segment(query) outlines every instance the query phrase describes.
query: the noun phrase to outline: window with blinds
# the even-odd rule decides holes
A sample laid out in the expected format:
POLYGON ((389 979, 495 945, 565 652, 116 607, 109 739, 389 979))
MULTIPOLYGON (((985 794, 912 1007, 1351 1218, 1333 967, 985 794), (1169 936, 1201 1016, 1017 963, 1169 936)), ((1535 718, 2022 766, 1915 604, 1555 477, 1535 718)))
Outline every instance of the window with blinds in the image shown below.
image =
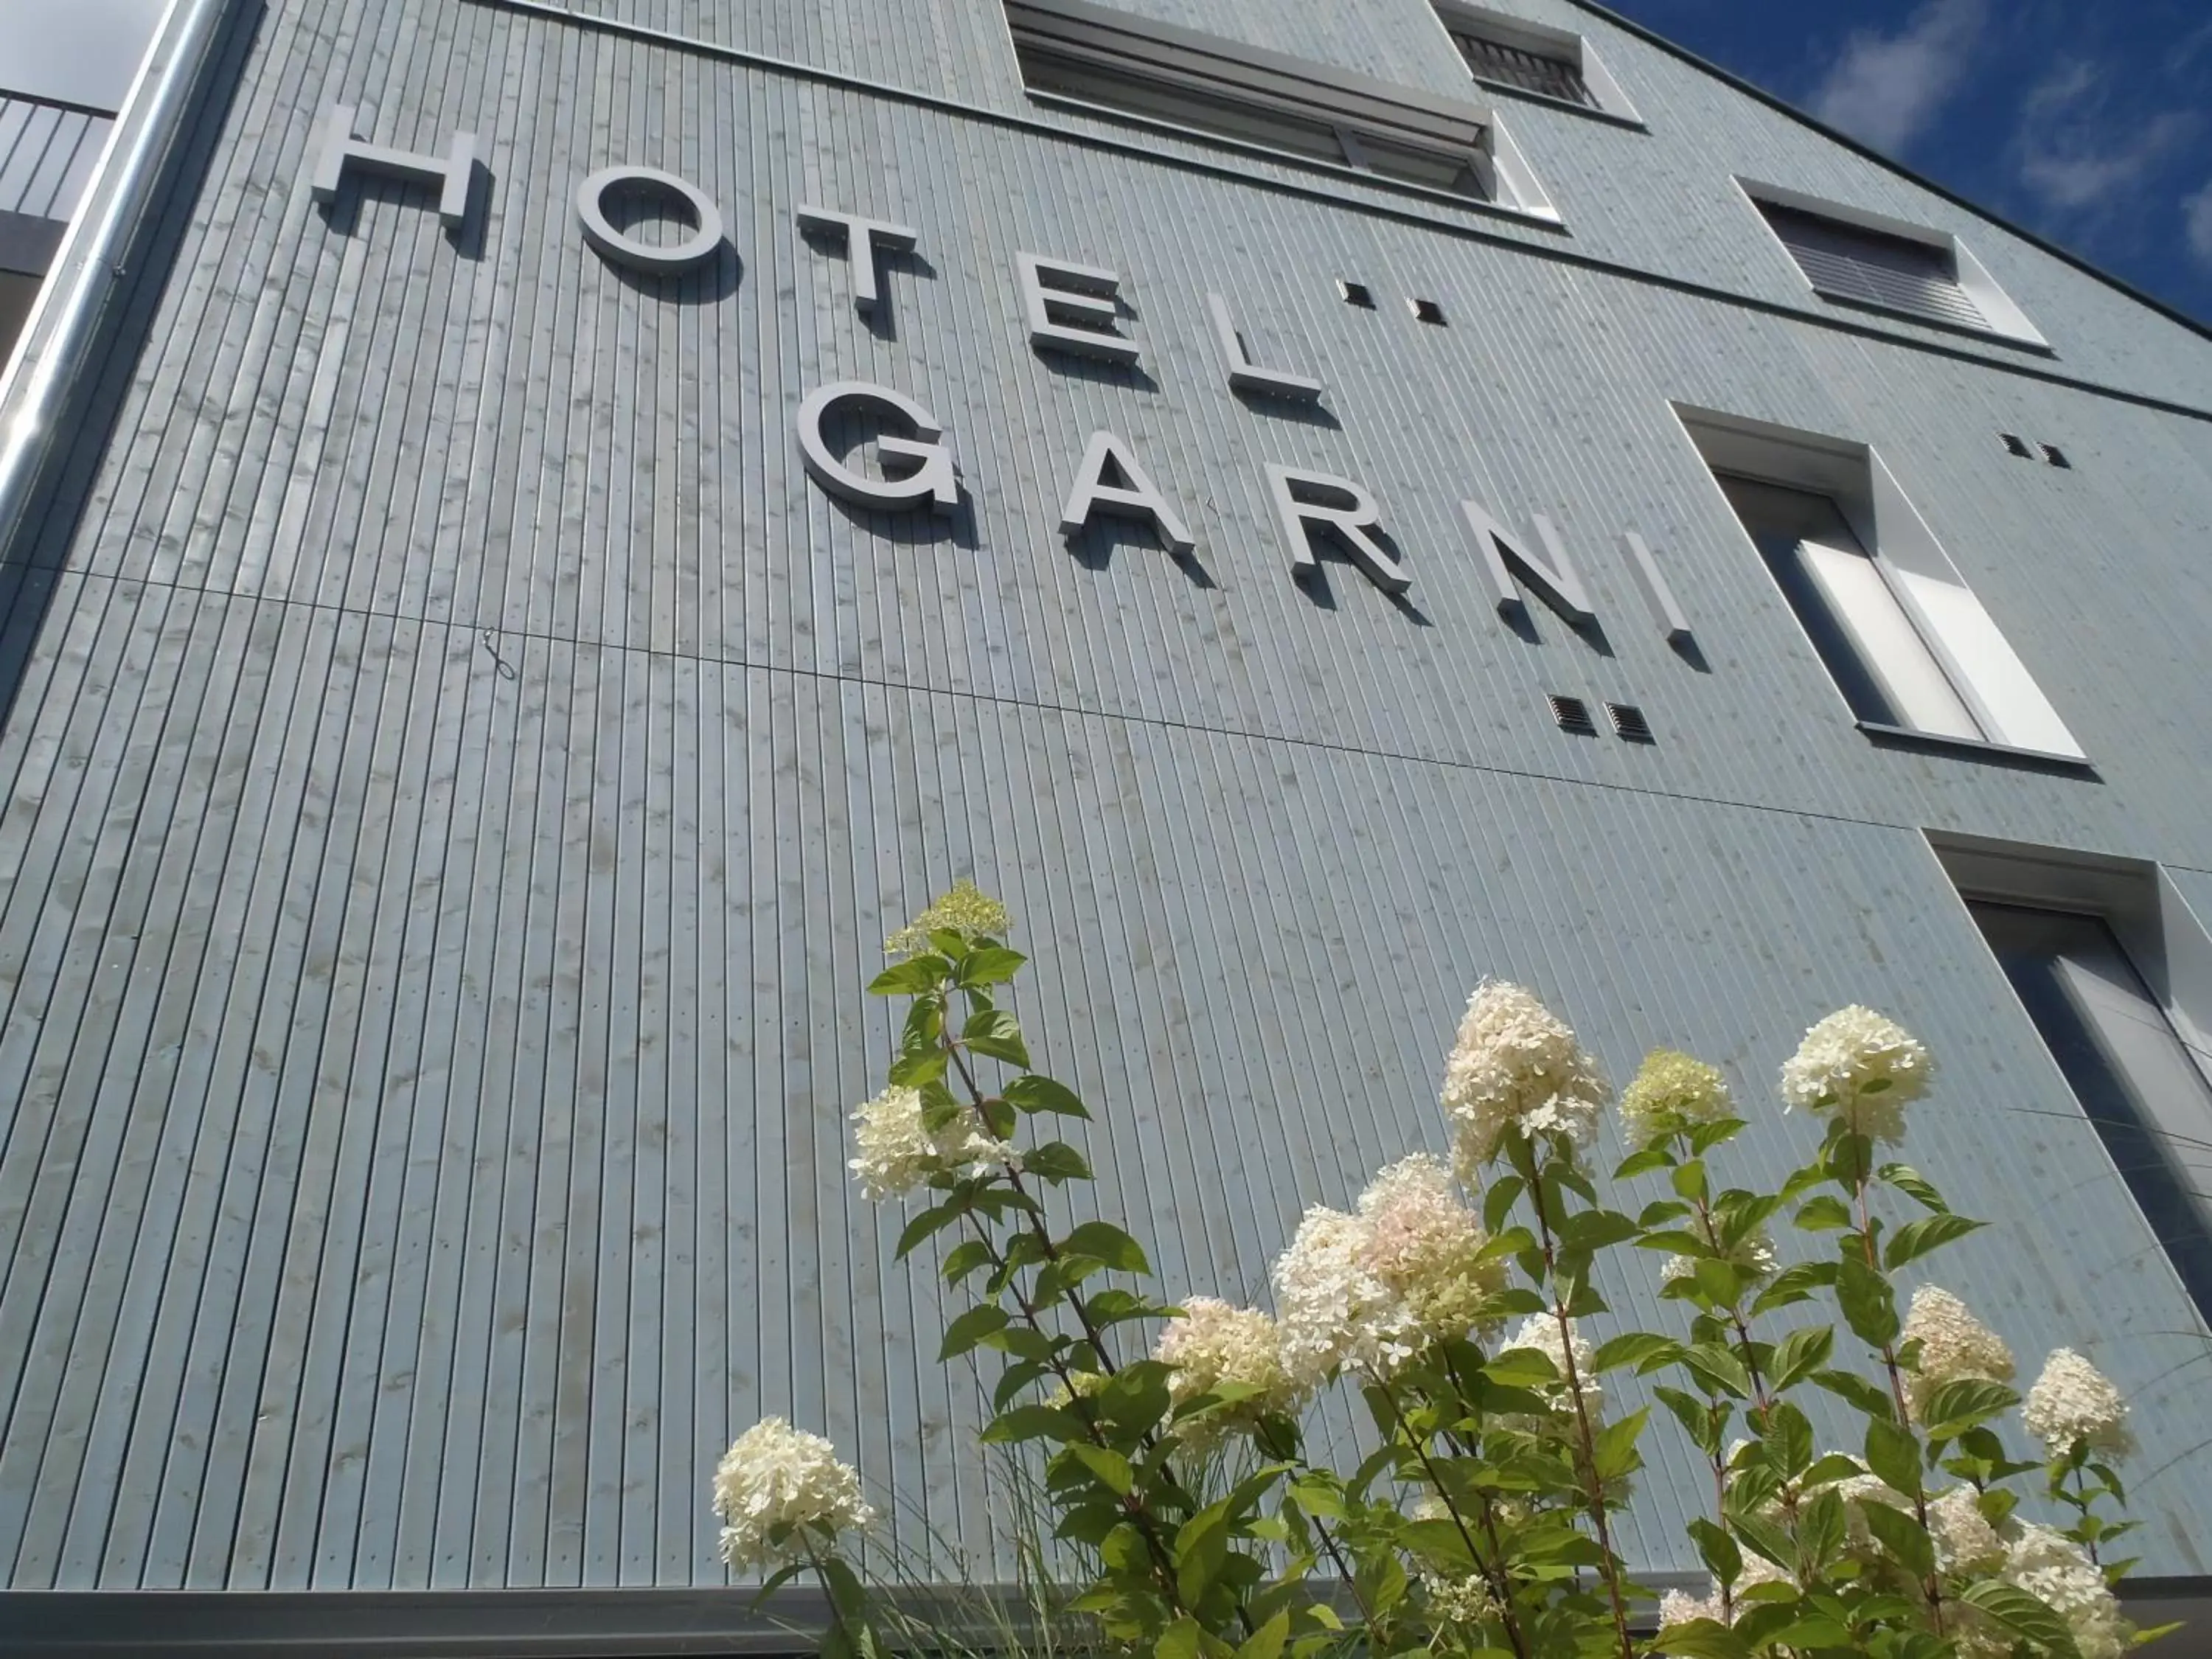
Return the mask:
POLYGON ((1477 110, 1460 114, 1392 97, 1389 87, 1349 89, 1331 84, 1322 66, 1240 50, 1235 44, 1060 0, 1008 0, 1006 13, 1025 83, 1032 94, 1082 102, 1106 112, 1202 132, 1291 157, 1350 168, 1396 183, 1487 202, 1498 200, 1488 125, 1477 110))
POLYGON ((1759 200, 1755 204, 1816 291, 1833 298, 1908 314, 1935 323, 1985 331, 1992 329, 1991 320, 1961 283, 1956 255, 1952 246, 1914 240, 1774 203, 1759 200))
POLYGON ((1586 81, 1580 64, 1565 55, 1544 52, 1507 43, 1461 28, 1454 28, 1451 35, 1472 73, 1479 80, 1594 109, 1604 107, 1586 81))

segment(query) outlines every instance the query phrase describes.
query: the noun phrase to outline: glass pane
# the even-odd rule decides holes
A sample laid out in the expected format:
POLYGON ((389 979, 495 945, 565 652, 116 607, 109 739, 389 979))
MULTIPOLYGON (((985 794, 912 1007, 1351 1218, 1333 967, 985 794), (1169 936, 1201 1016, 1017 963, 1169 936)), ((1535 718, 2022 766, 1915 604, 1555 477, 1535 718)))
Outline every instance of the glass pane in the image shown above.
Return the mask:
POLYGON ((1025 79, 1030 89, 1056 94, 1309 157, 1340 163, 1346 159, 1342 147, 1331 126, 1256 105, 1222 98, 1164 80, 1156 80, 1026 46, 1020 54, 1025 79))
POLYGON ((2096 917, 1976 902, 1969 907, 2063 1073, 2200 1310, 2212 1315, 2212 1089, 2104 922, 2096 917))
POLYGON ((1833 501, 1824 496, 1747 479, 1723 476, 1722 488, 1771 568, 1855 714, 1863 720, 1971 739, 1983 735, 1871 559, 1859 545, 1833 501))

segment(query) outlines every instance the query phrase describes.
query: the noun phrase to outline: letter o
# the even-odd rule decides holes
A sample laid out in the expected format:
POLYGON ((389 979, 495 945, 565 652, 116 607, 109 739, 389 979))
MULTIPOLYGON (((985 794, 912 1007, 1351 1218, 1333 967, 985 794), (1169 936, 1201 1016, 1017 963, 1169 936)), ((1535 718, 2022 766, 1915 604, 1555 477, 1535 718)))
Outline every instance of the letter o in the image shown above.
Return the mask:
POLYGON ((676 175, 648 167, 617 166, 597 171, 581 182, 574 201, 586 240, 605 258, 650 275, 670 275, 692 269, 713 258, 725 236, 723 220, 715 204, 695 186, 676 175), (604 204, 608 192, 621 186, 647 186, 677 196, 685 204, 697 227, 692 236, 669 247, 645 244, 616 228, 605 215, 604 204))

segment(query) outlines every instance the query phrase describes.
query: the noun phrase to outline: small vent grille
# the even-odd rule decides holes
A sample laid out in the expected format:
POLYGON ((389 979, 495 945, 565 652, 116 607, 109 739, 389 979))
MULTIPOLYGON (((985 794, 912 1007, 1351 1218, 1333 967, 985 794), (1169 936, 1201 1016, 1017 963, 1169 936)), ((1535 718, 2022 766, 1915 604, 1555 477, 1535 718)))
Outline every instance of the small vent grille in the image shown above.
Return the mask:
POLYGON ((1758 207, 1816 290, 1830 296, 1911 314, 1926 320, 1980 330, 1988 329, 1988 319, 1960 285, 1950 249, 1881 232, 1793 208, 1760 201, 1758 207))
POLYGON ((1619 737, 1627 741, 1648 744, 1656 742, 1652 729, 1639 706, 1607 702, 1604 705, 1614 731, 1619 737))
POLYGON ((1555 721, 1563 731, 1583 735, 1595 735, 1596 731, 1588 704, 1582 698, 1549 694, 1547 700, 1555 721))
POLYGON ((1443 325, 1447 322, 1440 303, 1430 299, 1411 299, 1408 302, 1415 318, 1423 323, 1443 325))
POLYGON ((1569 59, 1516 47, 1469 33, 1454 31, 1453 37, 1473 74, 1479 79, 1595 109, 1601 106, 1585 82, 1578 64, 1569 59))
POLYGON ((1337 286, 1343 300, 1347 303, 1357 307, 1372 310, 1376 308, 1376 302, 1370 289, 1364 284, 1345 279, 1338 279, 1337 286))
POLYGON ((2015 457, 2034 459, 2035 452, 2025 440, 2017 434, 2010 433, 2000 433, 2000 437, 2008 453, 2015 457))
POLYGON ((2056 467, 2071 470, 2071 462, 2058 447, 2045 442, 2040 447, 2044 458, 2048 464, 2056 467))

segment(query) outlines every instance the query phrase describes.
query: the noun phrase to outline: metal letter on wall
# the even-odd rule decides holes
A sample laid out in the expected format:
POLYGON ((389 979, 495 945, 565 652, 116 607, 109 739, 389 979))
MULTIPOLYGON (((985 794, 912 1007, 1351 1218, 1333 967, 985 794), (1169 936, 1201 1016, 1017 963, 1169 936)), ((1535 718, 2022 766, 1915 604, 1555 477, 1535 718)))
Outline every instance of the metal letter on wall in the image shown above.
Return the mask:
POLYGON ((1268 465, 1267 471, 1281 524, 1291 544, 1293 574, 1301 574, 1318 566, 1310 544, 1310 526, 1323 527, 1336 533, 1373 584, 1386 593, 1396 594, 1411 586, 1411 577, 1368 532, 1380 526, 1380 509, 1362 485, 1339 477, 1268 465))
POLYGON ((927 498, 937 513, 951 513, 957 505, 958 484, 950 453, 942 444, 943 428, 933 415, 915 401, 890 388, 870 383, 848 381, 823 386, 804 401, 797 416, 797 434, 805 469, 819 485, 841 498, 864 507, 890 508, 906 507, 927 498), (877 448, 884 456, 920 461, 918 470, 898 478, 877 478, 851 470, 829 447, 821 428, 832 407, 848 402, 894 416, 912 428, 912 438, 887 434, 876 439, 877 448))
POLYGON ((1111 431, 1099 430, 1092 434, 1061 514, 1059 529, 1065 537, 1080 532, 1096 510, 1146 520, 1170 551, 1181 555, 1191 553, 1196 544, 1170 503, 1143 470, 1127 445, 1111 431), (1104 472, 1110 461, 1125 482, 1119 486, 1104 483, 1104 472))
POLYGON ((1553 527, 1544 515, 1531 515, 1531 521, 1551 558, 1548 565, 1534 557, 1477 502, 1463 500, 1461 504, 1496 593, 1497 608, 1504 615, 1526 606, 1509 569, 1509 562, 1570 623, 1581 623, 1594 620, 1595 612, 1553 527))
POLYGON ((1115 301, 1119 279, 1115 272, 1052 259, 1026 252, 1016 253, 1031 343, 1038 349, 1060 350, 1122 364, 1134 364, 1140 355, 1137 344, 1111 331, 1119 314, 1115 301), (1071 325, 1069 318, 1082 319, 1087 326, 1071 325))
POLYGON ((1624 532, 1622 541, 1639 586, 1664 637, 1671 642, 1691 639, 1693 631, 1651 552, 1640 536, 1633 532, 1624 532))
POLYGON ((879 296, 875 255, 877 247, 901 250, 914 248, 918 240, 917 232, 911 228, 804 204, 797 209, 797 219, 803 229, 842 230, 846 236, 856 309, 863 313, 873 312, 879 296))
POLYGON ((334 106, 326 116, 311 177, 311 195, 317 203, 333 203, 341 192, 343 173, 349 166, 373 173, 441 185, 437 213, 447 227, 462 227, 469 216, 478 159, 475 134, 465 131, 455 132, 446 159, 377 146, 360 140, 354 133, 355 106, 334 106))
POLYGON ((578 187, 574 204, 587 243, 610 261, 649 275, 671 275, 691 269, 714 259, 724 238, 724 224, 717 206, 693 185, 676 175, 648 167, 617 166, 599 170, 586 177, 578 187), (648 191, 671 194, 684 202, 696 228, 689 238, 671 246, 647 244, 617 228, 605 213, 605 198, 612 191, 648 191))
POLYGON ((1316 401, 1324 389, 1320 380, 1280 370, 1260 368, 1251 362, 1241 334, 1236 327, 1225 300, 1220 295, 1209 293, 1206 297, 1216 335, 1228 368, 1230 386, 1236 390, 1255 392, 1299 401, 1316 401))

